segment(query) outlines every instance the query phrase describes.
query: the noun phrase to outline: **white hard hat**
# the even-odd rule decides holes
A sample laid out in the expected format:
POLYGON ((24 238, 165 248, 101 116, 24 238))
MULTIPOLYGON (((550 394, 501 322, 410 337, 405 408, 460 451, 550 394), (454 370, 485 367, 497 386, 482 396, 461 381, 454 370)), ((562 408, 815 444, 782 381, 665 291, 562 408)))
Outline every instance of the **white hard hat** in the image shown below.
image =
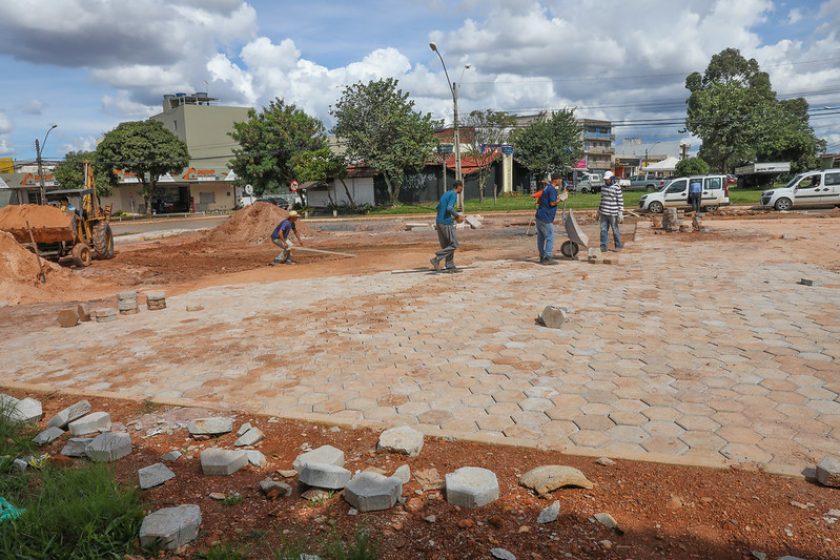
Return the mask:
POLYGON ((610 171, 608 171, 604 173, 603 179, 606 180, 613 178, 614 174, 610 171))
POLYGON ((299 217, 299 213, 297 211, 293 210, 288 213, 288 217, 291 218, 295 218, 299 217))

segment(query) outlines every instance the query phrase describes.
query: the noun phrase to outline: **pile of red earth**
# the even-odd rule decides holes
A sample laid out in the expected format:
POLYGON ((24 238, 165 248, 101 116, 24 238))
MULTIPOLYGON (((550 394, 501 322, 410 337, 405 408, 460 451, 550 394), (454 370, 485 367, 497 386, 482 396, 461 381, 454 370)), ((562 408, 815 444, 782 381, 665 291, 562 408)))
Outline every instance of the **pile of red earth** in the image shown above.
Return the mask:
POLYGON ((0 306, 15 305, 25 302, 39 301, 56 294, 65 293, 69 290, 84 287, 86 281, 76 276, 73 272, 48 261, 41 260, 47 280, 45 284, 41 284, 38 279, 40 270, 38 257, 18 243, 11 234, 0 230, 0 306))
MULTIPOLYGON (((242 243, 250 245, 255 245, 269 241, 271 233, 279 223, 288 217, 288 212, 272 204, 263 202, 258 202, 236 212, 222 224, 211 230, 205 236, 205 241, 217 243, 242 243)), ((296 224, 297 232, 302 236, 312 236, 312 230, 299 220, 296 224)))
POLYGON ((18 240, 28 242, 27 231, 30 227, 34 231, 57 228, 71 228, 71 219, 69 214, 55 207, 43 205, 10 205, 0 209, 0 230, 13 233, 18 240))

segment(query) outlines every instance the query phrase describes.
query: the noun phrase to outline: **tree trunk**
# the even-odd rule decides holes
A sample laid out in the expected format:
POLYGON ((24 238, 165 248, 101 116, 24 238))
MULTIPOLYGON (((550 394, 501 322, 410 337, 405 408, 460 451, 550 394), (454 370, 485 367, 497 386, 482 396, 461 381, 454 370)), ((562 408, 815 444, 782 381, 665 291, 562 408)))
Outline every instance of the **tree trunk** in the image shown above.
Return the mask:
POLYGON ((348 187, 346 183, 343 178, 339 178, 343 186, 349 202, 351 208, 356 208, 356 204, 353 199, 351 195, 348 187))
POLYGON ((156 182, 154 180, 146 181, 139 172, 137 175, 141 183, 141 191, 143 194, 145 205, 146 217, 152 217, 152 200, 156 186, 156 182))
POLYGON ((399 192, 392 182, 387 173, 383 173, 383 177, 386 183, 389 195, 391 205, 396 206, 398 200, 398 196, 399 192))

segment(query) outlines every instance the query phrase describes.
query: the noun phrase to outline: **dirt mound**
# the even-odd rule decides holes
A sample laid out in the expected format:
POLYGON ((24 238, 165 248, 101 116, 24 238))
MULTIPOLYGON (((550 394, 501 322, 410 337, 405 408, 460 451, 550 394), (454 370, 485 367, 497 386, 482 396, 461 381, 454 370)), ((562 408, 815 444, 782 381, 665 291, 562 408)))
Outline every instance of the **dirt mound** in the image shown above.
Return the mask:
POLYGON ((47 261, 42 261, 47 278, 47 283, 42 285, 38 282, 39 266, 37 257, 18 243, 11 234, 0 230, 0 307, 7 305, 14 305, 24 302, 39 301, 75 289, 82 289, 89 282, 76 276, 73 271, 62 268, 58 265, 47 261))
POLYGON ((0 230, 13 232, 27 230, 27 223, 33 229, 71 228, 71 219, 69 214, 55 207, 43 205, 10 205, 0 209, 0 230))
MULTIPOLYGON (((255 245, 269 241, 271 233, 280 222, 288 217, 288 212, 272 204, 263 202, 257 202, 252 205, 236 212, 226 221, 206 234, 204 241, 216 243, 242 243, 250 245, 255 245)), ((312 229, 299 220, 296 225, 297 231, 301 236, 312 236, 312 229)))

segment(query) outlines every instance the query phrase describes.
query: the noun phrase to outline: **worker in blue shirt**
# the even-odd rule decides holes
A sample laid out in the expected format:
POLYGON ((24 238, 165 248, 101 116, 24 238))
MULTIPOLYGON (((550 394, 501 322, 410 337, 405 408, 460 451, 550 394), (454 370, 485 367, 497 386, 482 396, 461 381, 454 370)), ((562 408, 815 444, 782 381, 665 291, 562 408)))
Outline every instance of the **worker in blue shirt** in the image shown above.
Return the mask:
POLYGON ((445 271, 450 272, 457 270, 454 263, 454 253, 459 246, 456 235, 456 222, 462 222, 463 218, 456 208, 458 196, 463 190, 463 184, 462 180, 456 180, 451 191, 444 192, 437 206, 436 229, 441 249, 430 261, 436 272, 440 270, 440 262, 445 260, 445 271))
POLYGON ((700 212, 702 200, 702 178, 691 178, 689 181, 689 203, 696 214, 700 212))
POLYGON ((553 250, 555 233, 554 224, 558 202, 558 194, 557 187, 561 185, 562 177, 561 173, 553 173, 551 176, 551 183, 546 184, 538 201, 538 207, 536 212, 535 219, 537 234, 537 246, 540 259, 539 263, 548 265, 553 263, 553 250))
POLYGON ((271 239, 274 244, 282 248, 282 253, 275 257, 271 264, 273 266, 279 264, 294 264, 291 255, 291 250, 293 246, 289 235, 293 232, 299 244, 303 247, 303 243, 296 229, 296 223, 300 216, 297 211, 291 210, 287 218, 280 222, 271 235, 271 239))

